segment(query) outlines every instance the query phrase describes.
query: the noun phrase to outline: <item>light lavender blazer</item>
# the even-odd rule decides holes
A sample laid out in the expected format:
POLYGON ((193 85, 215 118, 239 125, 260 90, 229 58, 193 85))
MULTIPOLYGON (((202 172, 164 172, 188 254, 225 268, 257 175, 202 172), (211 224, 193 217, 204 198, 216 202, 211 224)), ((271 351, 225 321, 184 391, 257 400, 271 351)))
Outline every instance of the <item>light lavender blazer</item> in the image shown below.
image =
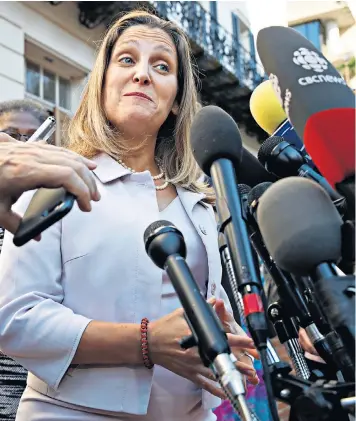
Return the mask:
MULTIPOLYGON (((153 320, 159 318, 162 278, 162 271, 153 264, 144 249, 143 234, 149 224, 160 219, 153 182, 149 172, 132 174, 107 155, 103 153, 96 158, 98 166, 94 172, 101 195, 101 201, 93 204, 91 213, 83 213, 76 206, 65 218, 44 232, 39 243, 33 241, 20 248, 14 247, 11 234, 6 233, 0 260, 0 349, 29 370, 28 384, 37 391, 63 401, 70 403, 103 410, 140 414, 147 413, 153 373, 144 367, 116 366, 93 366, 83 369, 70 367, 82 334, 90 320, 127 323, 139 323, 143 317, 153 320)), ((179 198, 202 240, 207 252, 209 273, 207 299, 212 296, 221 297, 228 303, 227 297, 221 286, 221 266, 217 238, 216 224, 212 208, 200 204, 204 196, 177 187, 179 198)), ((21 213, 26 209, 33 192, 21 196, 14 209, 21 213)), ((220 405, 220 400, 204 391, 203 396, 204 407, 209 408, 220 405)))

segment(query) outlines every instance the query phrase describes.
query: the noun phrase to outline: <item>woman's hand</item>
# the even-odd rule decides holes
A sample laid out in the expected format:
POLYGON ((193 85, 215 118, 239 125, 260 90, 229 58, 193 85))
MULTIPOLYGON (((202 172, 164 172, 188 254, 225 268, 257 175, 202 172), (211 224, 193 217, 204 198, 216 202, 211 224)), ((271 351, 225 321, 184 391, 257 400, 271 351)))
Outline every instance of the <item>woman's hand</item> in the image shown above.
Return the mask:
MULTIPOLYGON (((193 382, 198 386, 223 399, 226 399, 224 392, 218 385, 211 369, 204 366, 201 361, 197 347, 195 347, 185 350, 181 348, 179 342, 182 338, 191 334, 191 332, 184 318, 184 310, 180 308, 156 321, 149 324, 148 337, 150 356, 151 361, 155 364, 159 365, 193 382)), ((254 346, 253 341, 245 335, 228 334, 230 346, 234 349, 244 349, 253 350, 254 346)), ((250 362, 244 362, 240 361, 237 364, 239 370, 252 382, 256 375, 255 371, 250 362)))

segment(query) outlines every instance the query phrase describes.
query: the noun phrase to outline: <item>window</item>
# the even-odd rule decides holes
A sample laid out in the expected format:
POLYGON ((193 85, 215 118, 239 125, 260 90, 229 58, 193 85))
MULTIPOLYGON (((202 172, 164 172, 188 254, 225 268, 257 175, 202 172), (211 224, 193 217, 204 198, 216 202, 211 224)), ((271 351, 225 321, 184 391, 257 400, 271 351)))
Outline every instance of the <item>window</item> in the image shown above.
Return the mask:
POLYGON ((70 110, 71 85, 70 81, 30 61, 26 60, 26 93, 30 96, 34 96, 52 106, 56 106, 66 110, 70 110))
POLYGON ((65 109, 69 109, 70 107, 70 83, 69 81, 65 79, 60 77, 59 80, 59 106, 65 109))
POLYGON ((56 103, 55 86, 55 75, 52 73, 48 71, 44 70, 43 73, 43 98, 47 101, 55 104, 56 103))
POLYGON ((28 62, 26 66, 26 92, 27 92, 36 96, 40 96, 40 67, 34 64, 28 62))
POLYGON ((322 30, 321 23, 318 21, 312 21, 314 22, 309 22, 307 23, 294 26, 291 27, 296 30, 300 33, 311 42, 312 42, 317 49, 321 50, 321 38, 322 30))

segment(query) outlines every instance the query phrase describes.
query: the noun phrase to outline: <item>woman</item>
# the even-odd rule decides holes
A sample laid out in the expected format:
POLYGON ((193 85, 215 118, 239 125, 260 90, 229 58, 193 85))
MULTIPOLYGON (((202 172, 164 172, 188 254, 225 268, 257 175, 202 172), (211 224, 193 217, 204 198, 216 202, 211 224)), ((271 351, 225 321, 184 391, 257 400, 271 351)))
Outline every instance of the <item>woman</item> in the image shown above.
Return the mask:
MULTIPOLYGON (((26 141, 48 117, 48 113, 43 108, 33 101, 27 100, 13 100, 0 103, 0 132, 6 133, 17 140, 26 141)), ((0 420, 15 420, 16 413, 20 398, 26 386, 27 370, 8 357, 4 355, 0 351, 0 406, 1 410, 0 420)), ((0 226, 0 253, 2 247, 4 231, 0 226)))
MULTIPOLYGON (((17 416, 17 421, 58 420, 132 420, 209 421, 215 419, 212 410, 224 396, 209 370, 201 364, 197 349, 181 350, 178 339, 190 334, 179 301, 166 274, 156 267, 145 253, 142 235, 149 224, 160 219, 169 219, 183 232, 187 246, 187 260, 203 293, 219 310, 220 317, 228 333, 229 342, 238 360, 237 366, 253 384, 258 382, 247 351, 256 356, 252 342, 233 321, 226 295, 220 286, 221 270, 214 215, 208 203, 213 199, 211 191, 196 181, 201 176, 189 147, 189 128, 196 109, 196 92, 188 44, 183 32, 173 24, 144 12, 132 12, 114 23, 105 36, 81 103, 69 129, 69 148, 95 161, 98 167, 94 170, 101 199, 87 215, 74 209, 68 216, 45 232, 40 243, 32 242, 16 250, 10 236, 6 237, 0 265, 0 348, 29 369, 28 385, 21 400, 17 416)), ((25 210, 28 200, 20 200, 18 208, 25 210)))

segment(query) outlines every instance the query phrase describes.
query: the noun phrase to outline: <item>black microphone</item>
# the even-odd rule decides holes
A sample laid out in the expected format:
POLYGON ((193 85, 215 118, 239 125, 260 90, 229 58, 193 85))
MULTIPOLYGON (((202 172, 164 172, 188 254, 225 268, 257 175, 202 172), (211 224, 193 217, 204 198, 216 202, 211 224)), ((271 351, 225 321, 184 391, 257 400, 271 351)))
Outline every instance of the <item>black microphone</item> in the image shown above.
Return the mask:
POLYGON ((224 233, 228 246, 236 278, 239 285, 239 291, 243 297, 245 315, 249 331, 261 356, 261 361, 264 367, 265 381, 268 392, 268 398, 273 419, 277 420, 278 416, 269 375, 266 351, 268 334, 268 329, 261 297, 261 283, 255 267, 253 255, 245 222, 243 218, 241 205, 236 180, 240 180, 240 167, 242 155, 242 145, 241 136, 234 120, 224 111, 220 108, 215 106, 208 106, 201 109, 194 118, 191 130, 191 143, 194 156, 198 164, 205 174, 211 177, 216 196, 216 207, 219 219, 220 231, 224 233))
MULTIPOLYGON (((231 257, 224 236, 221 232, 219 235, 219 248, 221 255, 223 263, 225 267, 228 279, 232 293, 236 306, 238 310, 240 321, 245 325, 247 324, 246 320, 242 295, 238 290, 238 284, 235 275, 231 260, 231 257)), ((247 196, 251 188, 247 185, 243 184, 239 184, 238 188, 240 195, 245 220, 245 212, 247 209, 247 196)), ((271 365, 275 363, 280 361, 278 355, 273 346, 269 340, 267 340, 267 354, 268 364, 271 365)), ((262 289, 262 299, 264 308, 267 309, 267 301, 264 294, 262 289)))
POLYGON ((285 27, 273 26, 260 30, 257 37, 257 49, 263 65, 272 83, 275 92, 283 108, 316 166, 329 182, 331 186, 336 188, 339 193, 346 197, 348 208, 349 219, 355 220, 355 121, 356 117, 355 108, 355 95, 335 68, 314 45, 294 29, 285 27))
MULTIPOLYGON (((265 267, 277 288, 278 295, 283 309, 284 323, 288 326, 287 317, 293 319, 297 317, 301 326, 309 331, 313 332, 313 342, 323 355, 329 356, 324 350, 324 344, 325 340, 314 320, 301 291, 290 273, 279 268, 271 257, 265 245, 257 223, 257 210, 260 198, 271 187, 273 183, 265 182, 256 186, 250 191, 247 199, 250 213, 249 225, 250 239, 256 251, 259 255, 265 267)), ((291 357, 295 370, 303 378, 308 379, 310 375, 307 365, 295 339, 291 336, 287 342, 286 346, 291 357)), ((268 310, 270 316, 270 307, 268 310)))
MULTIPOLYGON (((248 186, 251 188, 263 182, 275 182, 278 178, 273 174, 267 171, 253 154, 249 152, 246 148, 242 147, 242 156, 240 164, 238 170, 238 180, 239 184, 243 184, 248 186)), ((237 169, 235 167, 235 172, 237 169)))
POLYGON ((250 208, 250 212, 254 219, 250 224, 250 235, 251 241, 264 264, 264 266, 271 276, 277 287, 278 294, 283 300, 286 305, 286 310, 289 317, 298 317, 303 328, 305 328, 313 324, 313 320, 309 311, 306 303, 300 291, 297 287, 292 277, 287 271, 283 271, 276 263, 271 256, 264 242, 256 220, 257 216, 257 210, 262 196, 273 184, 266 182, 254 187, 248 195, 248 203, 250 208))
MULTIPOLYGON (((331 277, 336 283, 340 277, 336 276, 333 264, 339 261, 341 254, 341 232, 342 220, 340 216, 325 190, 316 183, 312 181, 296 177, 290 177, 278 181, 271 186, 260 199, 257 211, 257 218, 261 233, 268 250, 278 266, 287 271, 300 276, 310 276, 315 286, 322 285, 331 277)), ((323 355, 317 350, 327 363, 331 356, 347 380, 354 381, 354 362, 350 359, 340 341, 335 335, 327 335, 323 344, 330 348, 323 355)), ((307 332, 312 338, 313 334, 307 327, 307 332)))
POLYGON ((316 182, 297 177, 289 177, 278 181, 269 187, 259 200, 259 205, 257 209, 257 218, 259 227, 267 248, 278 265, 284 270, 302 276, 307 276, 315 271, 317 266, 324 263, 337 263, 341 255, 341 233, 342 219, 326 192, 316 182))
POLYGON ((226 335, 221 324, 214 311, 204 298, 185 260, 186 256, 186 247, 182 233, 170 222, 161 220, 153 223, 146 228, 144 235, 145 248, 148 255, 156 265, 167 272, 184 310, 187 322, 190 327, 204 365, 212 368, 217 378, 233 405, 239 412, 245 420, 253 420, 244 397, 245 391, 241 374, 235 367, 236 358, 232 354, 226 335))
POLYGON ((312 168, 310 167, 305 158, 297 148, 292 145, 280 136, 272 136, 263 142, 258 152, 258 158, 261 164, 270 172, 281 178, 292 176, 298 176, 313 180, 323 187, 330 196, 341 215, 344 215, 346 208, 346 202, 345 198, 332 188, 325 178, 312 168))
POLYGON ((243 184, 253 187, 258 184, 265 181, 273 182, 278 179, 275 175, 267 171, 266 170, 257 159, 255 156, 242 146, 242 153, 241 160, 239 166, 238 183, 243 184))
POLYGON ((235 179, 239 179, 242 153, 242 143, 240 134, 236 123, 225 111, 215 106, 207 106, 200 110, 196 115, 191 128, 191 140, 193 153, 198 164, 207 175, 211 176, 216 195, 216 204, 221 230, 225 235, 237 281, 239 285, 239 290, 243 297, 246 321, 257 348, 266 348, 267 332, 267 327, 260 294, 261 283, 256 270, 254 259, 245 223, 242 216, 242 210, 237 187, 235 179))

